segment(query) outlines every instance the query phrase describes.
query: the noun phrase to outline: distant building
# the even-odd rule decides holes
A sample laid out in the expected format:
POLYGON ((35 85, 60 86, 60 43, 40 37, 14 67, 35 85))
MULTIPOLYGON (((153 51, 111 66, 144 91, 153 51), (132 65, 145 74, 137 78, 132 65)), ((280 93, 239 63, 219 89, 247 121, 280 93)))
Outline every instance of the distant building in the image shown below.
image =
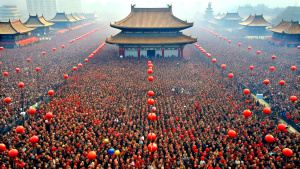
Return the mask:
POLYGON ((300 45, 300 28, 299 21, 293 21, 289 22, 281 20, 283 21, 278 25, 274 27, 269 29, 269 30, 273 32, 273 36, 272 37, 268 37, 270 43, 271 43, 277 46, 296 47, 299 45, 300 45))
POLYGON ((213 11, 211 5, 212 5, 210 1, 208 4, 208 6, 205 11, 204 18, 205 20, 210 21, 214 19, 213 11))
POLYGON ((263 15, 256 15, 256 14, 253 16, 250 15, 245 21, 239 23, 239 24, 244 26, 244 30, 246 31, 247 36, 263 36, 268 34, 268 30, 267 32, 266 27, 267 27, 272 25, 264 19, 263 15))
POLYGON ((131 12, 126 18, 111 25, 111 27, 123 30, 113 37, 106 39, 106 42, 112 44, 117 44, 119 47, 119 55, 126 57, 164 57, 173 57, 171 56, 180 57, 184 56, 183 49, 186 44, 194 43, 198 40, 190 36, 184 35, 180 30, 192 27, 193 23, 186 22, 174 16, 172 10, 172 6, 168 6, 168 8, 137 8, 133 5, 131 8, 131 12))
POLYGON ((230 13, 226 12, 228 13, 221 15, 220 14, 217 16, 215 18, 220 25, 226 27, 226 28, 230 28, 239 27, 239 22, 241 22, 243 18, 238 15, 240 14, 236 13, 230 13))
POLYGON ((48 20, 54 17, 56 13, 57 10, 56 5, 56 0, 26 0, 28 13, 31 15, 36 15, 36 14, 40 16, 42 15, 48 20))
POLYGON ((29 19, 23 24, 26 26, 32 28, 36 28, 36 29, 32 31, 32 35, 33 34, 41 36, 47 36, 49 33, 50 26, 54 25, 54 23, 49 22, 45 20, 43 16, 38 17, 38 15, 34 15, 36 16, 29 16, 29 19))
POLYGON ((56 23, 53 26, 53 28, 58 29, 70 29, 70 26, 74 24, 76 21, 76 19, 71 16, 71 14, 68 15, 63 12, 64 13, 57 13, 54 18, 49 21, 49 22, 56 23))
POLYGON ((283 20, 289 20, 287 21, 294 20, 300 20, 300 6, 290 6, 286 8, 280 13, 272 20, 272 23, 277 25, 278 24, 283 20))
POLYGON ((81 4, 81 0, 57 0, 57 12, 62 13, 62 12, 69 13, 80 13, 82 11, 81 4))
POLYGON ((21 16, 20 12, 18 11, 16 6, 5 5, 1 7, 0 8, 0 21, 4 21, 2 22, 6 21, 6 22, 10 20, 12 21, 19 20, 21 16))

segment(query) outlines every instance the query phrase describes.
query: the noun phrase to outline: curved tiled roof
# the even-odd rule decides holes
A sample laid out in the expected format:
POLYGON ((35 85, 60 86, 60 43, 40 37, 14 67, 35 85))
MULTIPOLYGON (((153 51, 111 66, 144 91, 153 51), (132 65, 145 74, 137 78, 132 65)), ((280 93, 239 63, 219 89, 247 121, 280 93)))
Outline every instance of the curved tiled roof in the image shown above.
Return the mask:
POLYGON ((35 29, 36 28, 32 28, 26 27, 26 26, 22 24, 20 20, 15 21, 11 22, 12 21, 6 22, 0 22, 0 34, 11 34, 26 33, 31 31, 35 29))
POLYGON ((300 34, 300 26, 298 21, 293 22, 292 20, 292 22, 282 21, 281 23, 274 27, 269 29, 270 31, 278 33, 295 34, 300 34))
POLYGON ((23 24, 26 25, 28 27, 39 27, 50 26, 54 24, 55 23, 48 22, 45 20, 43 16, 38 17, 37 15, 35 16, 29 16, 29 19, 23 24))

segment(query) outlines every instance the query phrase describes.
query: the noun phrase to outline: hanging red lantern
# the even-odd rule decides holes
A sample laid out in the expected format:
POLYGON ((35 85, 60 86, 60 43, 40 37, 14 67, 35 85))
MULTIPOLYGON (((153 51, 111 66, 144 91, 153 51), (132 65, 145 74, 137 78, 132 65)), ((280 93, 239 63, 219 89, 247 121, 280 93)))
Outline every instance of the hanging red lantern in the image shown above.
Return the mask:
POLYGON ((11 158, 13 158, 17 157, 18 153, 19 153, 18 150, 14 149, 13 149, 8 152, 8 156, 11 158))
POLYGON ((248 95, 250 92, 250 90, 248 89, 244 89, 244 94, 248 95))
POLYGON ((292 157, 293 155, 293 151, 292 150, 288 148, 284 148, 282 151, 282 154, 286 157, 292 157))
POLYGON ((278 83, 282 86, 285 85, 285 81, 282 80, 278 83))
POLYGON ((38 142, 39 140, 38 136, 33 136, 30 138, 30 142, 33 143, 33 144, 38 142))
POLYGON ((270 69, 272 71, 276 70, 275 69, 275 67, 271 66, 270 69))
POLYGON ((251 48, 251 46, 248 46, 248 50, 252 49, 251 48))
POLYGON ((4 72, 3 74, 4 76, 8 76, 8 72, 4 72))
POLYGON ((52 96, 54 93, 54 91, 53 90, 49 90, 48 93, 48 95, 52 96))
POLYGON ((223 63, 221 66, 222 69, 225 69, 226 67, 225 63, 224 65, 223 63))
POLYGON ((74 66, 73 69, 74 71, 77 70, 77 67, 74 66))
POLYGON ((153 64, 148 64, 148 68, 152 67, 153 69, 153 64))
POLYGON ((229 73, 228 76, 229 78, 233 78, 235 76, 231 73, 229 73))
POLYGON ((266 107, 266 108, 263 109, 264 114, 268 115, 269 114, 271 113, 271 109, 270 109, 266 107))
POLYGON ((250 65, 252 66, 249 66, 250 71, 251 70, 254 69, 254 66, 250 65))
POLYGON ((297 100, 297 97, 295 96, 291 96, 290 99, 293 103, 294 102, 297 100))
POLYGON ((68 77, 68 75, 66 74, 64 74, 64 78, 67 79, 68 77))
POLYGON ((36 109, 35 108, 31 108, 28 110, 28 114, 32 115, 36 113, 36 109))
POLYGON ((49 113, 46 113, 45 117, 49 119, 53 117, 53 114, 51 112, 47 112, 49 113))
POLYGON ((8 97, 4 99, 4 101, 7 105, 8 104, 11 102, 11 98, 8 97))
POLYGON ((30 62, 32 60, 29 58, 28 57, 27 62, 30 62))
POLYGON ((273 55, 272 58, 273 60, 276 59, 276 56, 273 55))
POLYGON ((264 79, 264 84, 266 84, 266 85, 270 83, 270 82, 267 78, 265 81, 264 79))
POLYGON ((148 64, 152 64, 152 62, 150 61, 148 61, 148 64))
POLYGON ((262 53, 259 51, 257 51, 258 56, 260 54, 262 53))
POLYGON ((35 69, 37 72, 41 70, 40 69, 39 67, 35 67, 37 68, 35 69))
POLYGON ((154 92, 152 91, 148 91, 147 95, 148 94, 150 96, 154 96, 154 92))
POLYGON ((153 76, 149 76, 148 79, 148 81, 153 81, 154 80, 153 76))
POLYGON ((77 67, 80 67, 81 69, 82 65, 81 63, 77 65, 79 66, 77 67))
POLYGON ((152 75, 153 71, 152 69, 148 69, 147 71, 150 75, 151 73, 152 75))
POLYGON ((6 147, 6 145, 4 144, 0 144, 0 152, 1 152, 5 151, 6 147))
POLYGON ((292 66, 291 69, 291 70, 295 71, 293 70, 296 70, 296 66, 292 66))
POLYGON ((20 69, 18 68, 15 69, 16 72, 20 72, 20 69))
POLYGON ((22 82, 21 82, 17 85, 21 88, 25 87, 24 86, 24 83, 22 82))
POLYGON ((42 52, 42 55, 45 55, 46 53, 47 52, 42 52))
MULTIPOLYGON (((299 49, 300 49, 300 46, 296 47, 299 49)), ((2 50, 3 50, 3 49, 2 48, 2 50)))
POLYGON ((274 137, 271 135, 269 134, 265 136, 265 140, 269 143, 272 143, 274 141, 274 137))
POLYGON ((243 113, 244 117, 247 118, 251 116, 252 115, 251 111, 247 110, 246 109, 243 113))
POLYGON ((217 61, 214 57, 214 59, 212 59, 212 62, 215 63, 217 61))
POLYGON ((148 150, 151 152, 155 152, 158 148, 156 143, 150 143, 148 146, 148 150))
POLYGON ((4 48, 2 47, 0 47, 0 50, 4 50, 4 48))
POLYGON ((155 99, 149 98, 147 101, 147 102, 149 105, 153 105, 155 101, 153 100, 155 99))
POLYGON ((229 40, 228 43, 231 43, 231 40, 229 40))
POLYGON ((149 133, 147 137, 149 140, 154 141, 156 138, 156 134, 152 133, 149 133))
POLYGON ((96 154, 94 151, 90 151, 88 154, 88 159, 91 160, 95 159, 97 155, 96 154))
POLYGON ((283 124, 279 124, 277 127, 278 129, 282 131, 286 129, 286 126, 283 124))
POLYGON ((24 129, 24 127, 23 126, 19 126, 16 128, 16 132, 19 133, 23 133, 24 129))
POLYGON ((62 48, 65 48, 64 44, 63 46, 62 44, 62 48))
POLYGON ((54 48, 51 50, 56 51, 56 48, 54 48))
POLYGON ((242 44, 240 43, 238 44, 239 48, 242 44))
POLYGON ((156 120, 156 114, 154 113, 149 113, 148 115, 148 119, 152 121, 156 120))
POLYGON ((236 136, 236 132, 233 130, 229 130, 228 132, 228 136, 231 138, 235 137, 236 136))

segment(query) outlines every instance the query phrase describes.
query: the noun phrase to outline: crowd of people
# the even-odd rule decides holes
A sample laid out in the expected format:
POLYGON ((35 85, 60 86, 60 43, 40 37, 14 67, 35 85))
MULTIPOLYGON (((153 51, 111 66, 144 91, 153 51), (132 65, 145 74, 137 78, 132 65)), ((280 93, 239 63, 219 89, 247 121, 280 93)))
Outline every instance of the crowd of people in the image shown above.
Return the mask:
POLYGON ((148 60, 144 58, 119 58, 117 45, 106 45, 91 58, 87 58, 104 42, 106 37, 114 33, 109 27, 105 27, 82 39, 68 42, 102 25, 98 23, 54 37, 50 40, 20 49, 7 49, 0 51, 1 65, 1 74, 8 71, 9 75, 1 77, 1 143, 7 146, 0 156, 0 168, 26 168, 47 169, 60 168, 64 169, 83 168, 99 169, 166 168, 192 169, 197 168, 256 168, 299 168, 300 164, 299 134, 277 129, 279 122, 278 113, 287 112, 296 123, 300 118, 297 108, 289 99, 292 95, 299 96, 299 84, 296 77, 299 73, 290 70, 291 65, 299 67, 299 50, 290 48, 278 48, 270 45, 262 40, 232 39, 231 43, 226 40, 222 40, 208 32, 196 27, 192 28, 193 36, 202 38, 196 43, 212 55, 210 59, 192 44, 185 46, 183 58, 152 58, 154 81, 148 81, 148 60), (269 97, 272 113, 268 115, 263 114, 263 107, 258 104, 256 100, 242 92, 247 87, 251 92, 262 93, 269 97), (36 106, 36 113, 25 118, 19 112, 27 112, 32 105, 36 106), (147 104, 149 90, 154 91, 154 105, 147 104), (281 152, 286 147, 293 151, 292 157, 285 157, 281 152), (8 152, 13 149, 17 149, 19 153, 15 158, 8 157, 8 152), (157 143, 158 149, 152 153, 148 148, 149 143, 157 143), (268 133, 276 139, 271 143, 266 142, 265 137, 268 133), (249 109, 253 114, 248 118, 243 117, 243 111, 249 109), (96 159, 88 159, 89 151, 96 151, 96 159), (149 120, 147 115, 153 111, 157 118, 153 121, 149 120), (149 133, 155 133, 157 137, 153 142, 147 138, 149 133), (236 137, 232 138, 227 135, 229 130, 236 131, 236 137), (16 126, 24 126, 24 133, 17 133, 16 126), (31 136, 39 136, 37 144, 30 141, 31 136), (119 150, 120 154, 109 154, 109 149, 119 150), (80 63, 84 66, 74 71, 72 68, 80 63), (56 93, 50 97, 47 93, 51 88, 56 93), (11 104, 3 102, 6 97, 11 97, 11 104), (278 84, 281 79, 287 82, 282 87, 278 84), (26 86, 21 89, 17 85, 22 81, 26 86), (45 116, 49 111, 54 115, 50 119, 45 116), (265 79, 271 80, 269 85, 262 84, 265 79), (228 73, 233 73, 235 78, 228 78, 228 73), (211 62, 211 58, 217 58, 216 64, 211 62), (274 72, 269 70, 269 66, 275 66, 274 72), (227 64, 225 69, 220 68, 220 64, 227 64), (250 65, 254 66, 253 71, 249 70, 250 65), (276 55, 276 59, 272 60, 271 55, 276 55), (20 72, 15 72, 15 68, 20 68, 20 72), (260 55, 255 54, 257 50, 261 51, 260 55), (252 46, 251 51, 245 46, 252 46), (36 67, 40 67, 40 71, 36 71, 36 67), (240 48, 237 43, 243 44, 240 48), (63 78, 66 73, 68 78, 63 78))

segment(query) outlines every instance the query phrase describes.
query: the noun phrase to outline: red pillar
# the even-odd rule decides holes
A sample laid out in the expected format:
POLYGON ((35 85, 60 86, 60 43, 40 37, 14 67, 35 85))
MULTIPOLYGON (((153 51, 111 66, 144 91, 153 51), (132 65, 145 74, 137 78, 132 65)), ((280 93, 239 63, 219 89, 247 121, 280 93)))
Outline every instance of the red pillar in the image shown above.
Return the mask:
POLYGON ((181 55, 181 51, 179 47, 178 49, 178 57, 182 56, 181 55))
POLYGON ((162 52, 162 56, 164 59, 164 48, 161 48, 162 52))
POLYGON ((138 58, 140 58, 140 48, 138 48, 138 58))
POLYGON ((183 57, 183 46, 181 49, 181 57, 183 57))
POLYGON ((119 56, 123 55, 122 54, 122 49, 123 48, 119 47, 119 56))

